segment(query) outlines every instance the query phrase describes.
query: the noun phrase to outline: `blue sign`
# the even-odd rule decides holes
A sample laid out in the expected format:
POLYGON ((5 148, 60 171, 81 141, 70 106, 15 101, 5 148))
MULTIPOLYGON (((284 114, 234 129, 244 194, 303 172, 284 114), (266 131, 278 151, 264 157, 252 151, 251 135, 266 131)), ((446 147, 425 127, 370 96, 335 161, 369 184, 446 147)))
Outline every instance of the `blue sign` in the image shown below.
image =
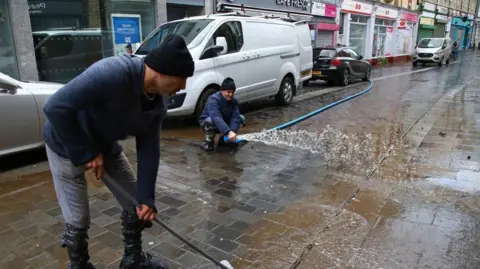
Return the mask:
POLYGON ((115 44, 137 43, 141 42, 140 31, 140 17, 123 17, 119 16, 119 17, 114 16, 112 19, 113 24, 114 38, 115 44))

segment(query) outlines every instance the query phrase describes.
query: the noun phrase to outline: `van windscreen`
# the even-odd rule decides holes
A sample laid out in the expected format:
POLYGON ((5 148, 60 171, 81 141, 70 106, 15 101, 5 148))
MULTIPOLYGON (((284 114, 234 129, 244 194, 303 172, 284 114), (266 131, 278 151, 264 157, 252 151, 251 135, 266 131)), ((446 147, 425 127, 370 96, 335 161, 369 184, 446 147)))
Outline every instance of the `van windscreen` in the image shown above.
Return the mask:
POLYGON ((443 39, 423 39, 419 42, 418 47, 421 48, 437 48, 441 47, 443 43, 443 39))
POLYGON ((155 30, 142 44, 134 54, 145 55, 153 49, 158 47, 159 45, 167 35, 172 34, 180 35, 184 38, 187 45, 209 24, 214 20, 211 19, 200 19, 196 20, 188 20, 176 21, 169 23, 163 25, 155 30))

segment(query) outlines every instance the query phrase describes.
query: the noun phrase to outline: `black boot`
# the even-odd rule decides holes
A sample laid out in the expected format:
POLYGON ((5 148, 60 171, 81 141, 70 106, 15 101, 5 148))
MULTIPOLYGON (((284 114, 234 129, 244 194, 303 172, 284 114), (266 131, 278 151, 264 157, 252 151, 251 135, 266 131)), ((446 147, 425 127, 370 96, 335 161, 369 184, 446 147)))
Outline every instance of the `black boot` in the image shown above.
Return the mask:
POLYGON ((124 240, 125 244, 124 255, 120 265, 120 269, 168 269, 168 265, 158 259, 153 257, 149 254, 142 251, 142 245, 141 234, 144 228, 148 228, 152 226, 151 221, 143 221, 139 219, 136 213, 134 214, 128 212, 124 210, 121 215, 122 220, 124 240))
POLYGON ((214 145, 214 141, 213 139, 209 141, 207 140, 206 139, 202 147, 205 151, 209 152, 214 150, 215 149, 214 145))
POLYGON ((87 233, 88 229, 79 229, 74 227, 67 223, 63 234, 62 241, 62 247, 67 248, 70 261, 66 269, 96 269, 89 261, 90 257, 88 253, 88 235, 87 233))

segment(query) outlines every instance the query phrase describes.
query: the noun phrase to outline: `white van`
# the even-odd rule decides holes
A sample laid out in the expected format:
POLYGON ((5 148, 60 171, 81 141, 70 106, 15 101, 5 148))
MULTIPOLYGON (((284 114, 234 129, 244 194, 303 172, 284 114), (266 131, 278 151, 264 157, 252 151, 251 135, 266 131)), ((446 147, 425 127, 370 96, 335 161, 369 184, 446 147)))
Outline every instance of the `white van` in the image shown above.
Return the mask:
POLYGON ((452 50, 452 43, 450 38, 422 38, 416 47, 412 63, 414 67, 419 63, 424 65, 427 63, 435 63, 441 66, 445 64, 449 64, 451 56, 452 50))
POLYGON ((292 101, 298 87, 305 81, 311 78, 311 72, 313 65, 312 47, 309 27, 306 22, 288 22, 282 19, 248 16, 237 13, 229 13, 194 17, 170 22, 162 25, 149 35, 134 54, 143 57, 160 43, 167 34, 176 34, 183 36, 195 62, 195 71, 194 76, 188 79, 186 89, 169 99, 168 116, 185 116, 194 115, 199 116, 203 109, 209 96, 218 90, 224 78, 229 77, 234 79, 237 87, 236 97, 241 103, 274 96, 279 103, 286 105, 292 101))

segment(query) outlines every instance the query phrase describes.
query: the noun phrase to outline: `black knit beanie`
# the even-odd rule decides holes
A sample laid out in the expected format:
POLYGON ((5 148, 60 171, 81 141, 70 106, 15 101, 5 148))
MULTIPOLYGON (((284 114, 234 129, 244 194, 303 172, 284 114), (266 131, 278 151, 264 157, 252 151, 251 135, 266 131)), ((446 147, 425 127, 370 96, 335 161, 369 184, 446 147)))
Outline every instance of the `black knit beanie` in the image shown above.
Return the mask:
POLYGON ((236 90, 236 86, 234 80, 232 78, 228 77, 224 79, 221 86, 221 90, 236 90))
POLYGON ((154 49, 147 54, 144 61, 146 65, 157 72, 162 74, 180 77, 189 77, 193 76, 194 70, 194 62, 185 42, 182 36, 172 34, 167 36, 166 36, 159 46, 160 47, 154 49))

